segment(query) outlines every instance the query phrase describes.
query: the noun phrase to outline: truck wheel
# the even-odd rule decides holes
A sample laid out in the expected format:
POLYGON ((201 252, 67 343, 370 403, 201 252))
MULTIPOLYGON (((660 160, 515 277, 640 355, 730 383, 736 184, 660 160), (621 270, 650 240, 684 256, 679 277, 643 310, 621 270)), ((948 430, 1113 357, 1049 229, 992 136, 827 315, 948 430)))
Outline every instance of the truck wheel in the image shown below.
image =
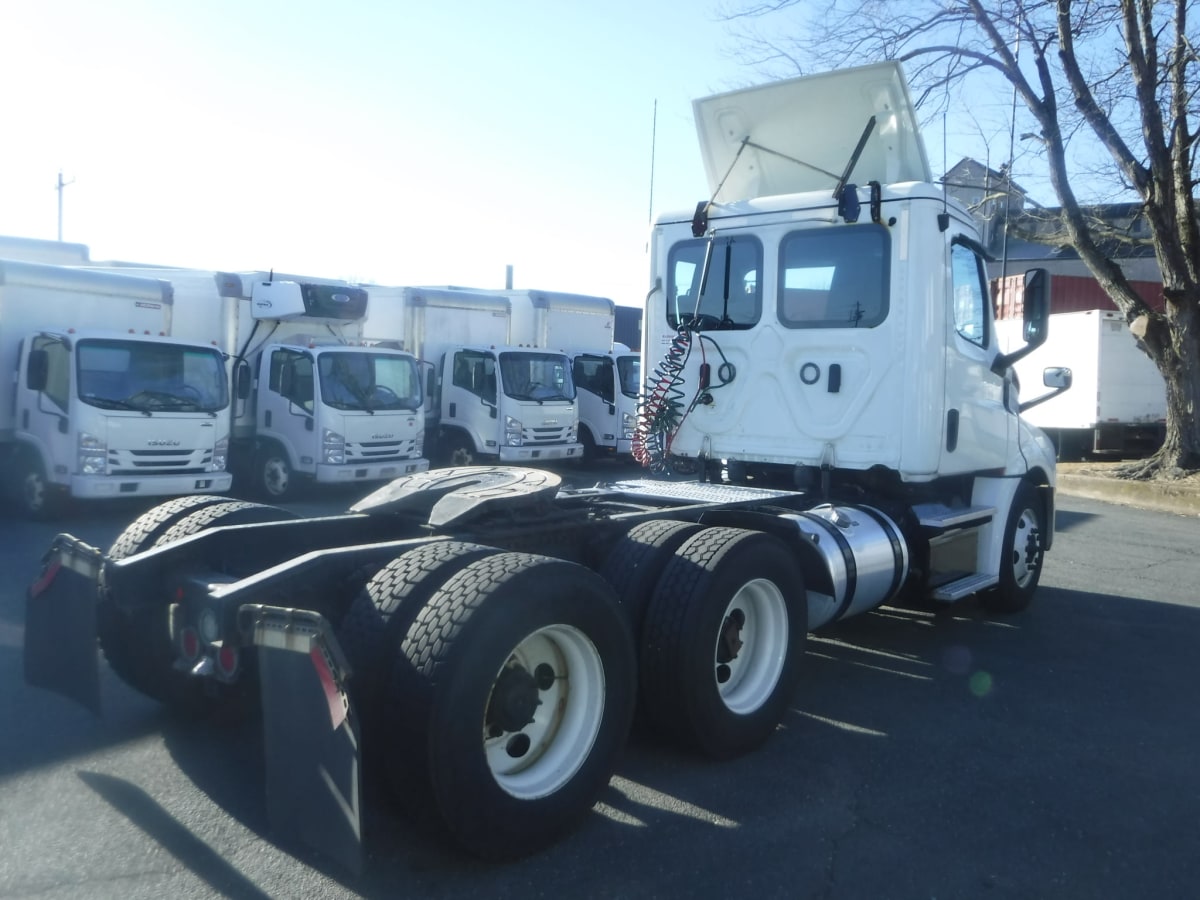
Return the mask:
POLYGON ((685 542, 666 567, 647 610, 640 648, 640 685, 645 719, 661 734, 684 747, 718 759, 731 758, 759 746, 775 730, 796 688, 807 629, 806 597, 801 569, 784 542, 768 534, 741 529, 717 527, 703 529, 685 542))
POLYGON ((36 520, 52 520, 61 515, 65 507, 65 497, 61 490, 47 480, 41 461, 33 452, 20 453, 15 484, 15 497, 18 507, 28 518, 36 520))
POLYGON ((1015 613, 1028 608, 1039 581, 1044 557, 1043 508, 1035 486, 1023 481, 1016 493, 1005 529, 998 586, 981 595, 981 602, 986 610, 1001 613, 1015 613))
POLYGON ((169 528, 181 519, 200 508, 230 501, 230 497, 219 495, 186 495, 160 504, 145 512, 126 528, 111 546, 107 554, 109 558, 117 560, 126 558, 154 546, 154 542, 169 528))
POLYGON ((277 445, 271 444, 260 450, 256 458, 254 472, 254 489, 259 496, 272 502, 281 502, 292 497, 296 490, 296 478, 286 452, 277 445))
MULTIPOLYGON (((149 697, 165 704, 187 708, 202 704, 205 698, 205 682, 176 669, 177 651, 171 639, 166 603, 153 609, 123 610, 114 603, 105 588, 102 569, 100 583, 100 597, 97 607, 97 631, 101 648, 112 670, 127 684, 149 697)), ((213 527, 283 520, 295 516, 284 510, 264 505, 219 499, 223 502, 195 506, 164 528, 138 527, 139 523, 171 504, 165 504, 140 517, 114 542, 110 555, 114 560, 130 556, 155 546, 161 546, 213 527)), ((197 501, 196 497, 182 499, 197 501)))
POLYGON ((610 779, 630 728, 635 698, 635 661, 632 638, 607 584, 591 571, 569 562, 521 553, 502 552, 470 563, 437 591, 409 629, 389 686, 389 718, 396 740, 387 748, 393 782, 402 787, 423 774, 433 809, 452 837, 469 852, 494 860, 521 857, 558 839, 591 808, 610 779))
POLYGON ((413 621, 432 595, 454 574, 474 560, 499 552, 493 548, 457 541, 446 541, 429 544, 403 553, 377 572, 354 599, 338 630, 338 640, 353 670, 352 687, 362 722, 368 726, 376 720, 390 670, 399 646, 413 621))
POLYGON ((596 442, 589 428, 580 426, 578 433, 578 437, 579 441, 582 446, 582 460, 586 462, 591 462, 596 460, 598 456, 596 442))
POLYGON ((620 604, 627 614, 635 641, 640 641, 646 610, 659 579, 673 555, 686 540, 704 527, 698 524, 673 520, 653 520, 637 524, 618 541, 599 570, 599 574, 612 586, 620 604))
POLYGON ((444 457, 448 467, 468 467, 480 464, 480 456, 476 452, 469 438, 461 436, 457 436, 448 439, 445 446, 444 457))

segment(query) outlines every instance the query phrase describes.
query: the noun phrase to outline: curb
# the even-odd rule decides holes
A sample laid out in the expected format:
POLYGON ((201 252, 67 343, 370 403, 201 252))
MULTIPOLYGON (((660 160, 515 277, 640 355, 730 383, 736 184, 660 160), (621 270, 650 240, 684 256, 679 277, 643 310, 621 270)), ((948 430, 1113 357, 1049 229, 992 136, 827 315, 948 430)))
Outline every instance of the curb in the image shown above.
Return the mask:
POLYGON ((1200 490, 1196 484, 1173 484, 1169 482, 1143 482, 1079 474, 1064 474, 1060 472, 1057 479, 1056 491, 1064 494, 1186 516, 1200 516, 1200 490))

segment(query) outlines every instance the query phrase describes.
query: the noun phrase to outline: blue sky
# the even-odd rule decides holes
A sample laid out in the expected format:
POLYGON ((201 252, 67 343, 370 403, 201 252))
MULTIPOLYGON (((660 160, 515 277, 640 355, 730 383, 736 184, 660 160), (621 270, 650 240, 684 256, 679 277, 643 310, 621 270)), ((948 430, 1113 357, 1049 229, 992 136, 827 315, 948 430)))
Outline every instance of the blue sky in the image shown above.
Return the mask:
MULTIPOLYGON (((511 263, 516 286, 604 295, 626 305, 640 304, 649 280, 645 243, 650 214, 652 125, 657 101, 653 204, 655 211, 690 208, 707 193, 691 115, 691 99, 767 80, 732 61, 733 39, 705 1, 567 3, 562 0, 453 0, 444 3, 288 0, 168 0, 8 0, 0 78, 6 86, 4 142, 0 143, 0 234, 55 239, 58 225, 56 174, 71 182, 63 194, 63 240, 88 244, 93 258, 230 270, 267 269, 396 285, 450 283, 499 288, 511 263)), ((928 148, 940 160, 941 136, 928 148)))

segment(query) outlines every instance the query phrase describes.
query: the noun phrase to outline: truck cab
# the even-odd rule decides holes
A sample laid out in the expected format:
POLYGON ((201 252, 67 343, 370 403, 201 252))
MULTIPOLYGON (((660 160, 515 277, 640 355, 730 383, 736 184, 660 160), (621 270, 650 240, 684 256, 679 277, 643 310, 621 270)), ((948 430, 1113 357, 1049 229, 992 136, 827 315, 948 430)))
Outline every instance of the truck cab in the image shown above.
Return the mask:
POLYGON ((234 419, 235 460, 254 492, 278 501, 292 493, 301 479, 327 485, 382 481, 428 470, 429 462, 424 456, 424 397, 419 366, 412 355, 401 350, 362 344, 360 331, 369 295, 360 287, 248 275, 217 275, 222 296, 236 296, 243 301, 242 341, 238 354, 238 398, 234 419), (326 325, 326 334, 304 332, 326 325))
POLYGON ((582 350, 569 351, 578 399, 580 425, 579 434, 585 457, 611 456, 623 459, 631 458, 632 444, 637 418, 637 403, 641 386, 640 354, 616 343, 612 351, 582 350))

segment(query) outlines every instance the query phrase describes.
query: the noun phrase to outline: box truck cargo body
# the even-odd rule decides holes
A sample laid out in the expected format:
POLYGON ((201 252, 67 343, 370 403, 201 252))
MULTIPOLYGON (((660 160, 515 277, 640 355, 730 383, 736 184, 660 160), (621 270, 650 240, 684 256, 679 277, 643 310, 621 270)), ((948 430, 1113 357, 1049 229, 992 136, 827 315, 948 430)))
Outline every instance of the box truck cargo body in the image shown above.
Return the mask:
MULTIPOLYGON (((1098 309, 1051 314, 1048 338, 1041 347, 1017 363, 1015 368, 1024 392, 1041 384, 1044 368, 1062 366, 1072 369, 1072 390, 1028 410, 1026 419, 1048 433, 1058 450, 1060 459, 1076 459, 1085 454, 1139 455, 1154 451, 1160 445, 1165 434, 1166 394, 1162 376, 1150 358, 1138 348, 1121 313, 1098 309)), ((1020 321, 1000 320, 996 326, 1004 347, 1018 340, 1020 321)))

